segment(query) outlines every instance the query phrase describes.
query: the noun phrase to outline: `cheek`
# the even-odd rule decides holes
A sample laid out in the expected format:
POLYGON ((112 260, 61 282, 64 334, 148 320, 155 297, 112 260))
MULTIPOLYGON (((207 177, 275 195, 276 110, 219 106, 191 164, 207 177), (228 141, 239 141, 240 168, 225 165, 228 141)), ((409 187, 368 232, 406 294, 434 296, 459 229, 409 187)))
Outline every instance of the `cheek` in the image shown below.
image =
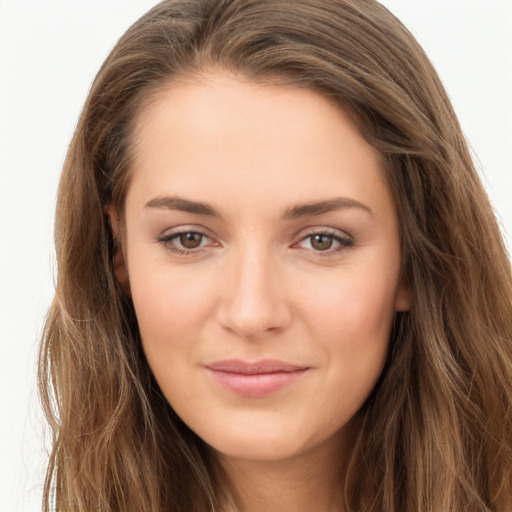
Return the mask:
POLYGON ((187 348, 190 340, 201 326, 211 315, 211 308, 214 301, 212 296, 215 292, 214 285, 210 280, 200 279, 186 271, 179 269, 170 273, 168 265, 155 262, 148 264, 142 259, 134 258, 130 262, 130 274, 131 293, 144 346, 148 359, 157 359, 163 354, 187 348))
POLYGON ((132 298, 135 309, 144 352, 148 363, 163 393, 171 404, 179 410, 187 410, 198 401, 198 390, 191 386, 184 386, 183 383, 189 382, 200 355, 197 344, 201 328, 209 315, 210 299, 204 282, 197 280, 181 277, 183 273, 158 273, 135 272, 130 276, 132 284, 132 298))
POLYGON ((344 404, 345 410, 340 412, 350 415, 358 410, 373 388, 384 366, 388 348, 391 328, 395 310, 396 280, 393 273, 390 279, 388 274, 371 273, 366 266, 359 271, 355 268, 350 272, 319 289, 314 293, 310 290, 306 316, 310 335, 321 349, 323 362, 327 368, 325 388, 331 390, 337 399, 329 402, 335 407, 339 404, 344 404))
POLYGON ((387 341, 395 308, 395 299, 399 269, 382 268, 382 265, 375 266, 367 265, 355 265, 350 268, 345 268, 336 275, 327 277, 323 282, 318 280, 303 286, 302 291, 304 309, 310 324, 331 339, 335 336, 348 348, 358 349, 363 345, 381 344, 383 339, 387 341))

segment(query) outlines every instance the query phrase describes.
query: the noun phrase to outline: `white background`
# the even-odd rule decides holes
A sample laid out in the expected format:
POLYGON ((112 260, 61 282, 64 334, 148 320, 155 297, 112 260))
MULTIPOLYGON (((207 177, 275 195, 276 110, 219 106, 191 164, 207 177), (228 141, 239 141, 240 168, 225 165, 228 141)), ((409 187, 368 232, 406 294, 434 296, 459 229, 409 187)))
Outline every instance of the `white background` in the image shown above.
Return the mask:
MULTIPOLYGON (((151 0, 0 0, 0 512, 35 512, 39 510, 45 457, 44 424, 39 411, 35 381, 35 363, 42 322, 52 296, 54 259, 52 245, 53 213, 59 172, 82 104, 94 75, 116 40, 132 22, 157 2, 151 0)), ((488 190, 505 230, 512 234, 512 183, 510 150, 512 143, 512 0, 383 0, 385 4, 410 28, 433 60, 451 96, 465 132, 477 157, 488 190)))

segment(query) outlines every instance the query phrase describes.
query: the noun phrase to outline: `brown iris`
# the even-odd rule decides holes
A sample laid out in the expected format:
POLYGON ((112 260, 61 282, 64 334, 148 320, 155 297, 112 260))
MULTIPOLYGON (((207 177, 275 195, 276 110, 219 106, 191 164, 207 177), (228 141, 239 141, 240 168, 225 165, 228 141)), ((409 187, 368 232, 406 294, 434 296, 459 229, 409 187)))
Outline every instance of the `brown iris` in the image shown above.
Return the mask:
POLYGON ((331 248, 333 243, 333 237, 330 235, 321 234, 311 235, 311 245, 314 249, 319 251, 323 251, 327 250, 331 248))
POLYGON ((181 233, 179 237, 180 244, 187 249, 193 249, 198 248, 201 244, 203 237, 202 233, 192 232, 187 232, 185 233, 181 233))

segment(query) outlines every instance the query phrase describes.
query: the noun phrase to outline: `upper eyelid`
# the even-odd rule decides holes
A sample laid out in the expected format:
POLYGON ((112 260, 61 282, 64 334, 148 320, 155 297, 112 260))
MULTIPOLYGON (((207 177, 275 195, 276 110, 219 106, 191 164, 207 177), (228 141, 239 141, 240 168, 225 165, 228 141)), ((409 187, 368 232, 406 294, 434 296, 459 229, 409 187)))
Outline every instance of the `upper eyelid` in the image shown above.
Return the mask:
POLYGON ((162 231, 158 238, 164 238, 171 237, 185 233, 198 233, 205 236, 209 238, 215 238, 211 233, 211 231, 201 226, 195 225, 182 225, 172 228, 168 228, 162 231))
POLYGON ((311 236, 318 234, 326 234, 335 237, 343 239, 348 239, 353 240, 354 238, 351 234, 344 230, 323 226, 316 227, 312 227, 304 229, 298 232, 295 237, 297 241, 299 241, 311 236))
POLYGON ((187 254, 192 255, 198 255, 214 247, 221 247, 222 245, 215 236, 210 235, 207 229, 201 226, 202 227, 191 225, 181 225, 174 228, 164 230, 162 234, 156 237, 156 242, 172 252, 179 253, 183 255, 187 254), (179 236, 188 233, 197 233, 206 238, 206 243, 194 248, 187 248, 182 246, 179 241, 179 236))

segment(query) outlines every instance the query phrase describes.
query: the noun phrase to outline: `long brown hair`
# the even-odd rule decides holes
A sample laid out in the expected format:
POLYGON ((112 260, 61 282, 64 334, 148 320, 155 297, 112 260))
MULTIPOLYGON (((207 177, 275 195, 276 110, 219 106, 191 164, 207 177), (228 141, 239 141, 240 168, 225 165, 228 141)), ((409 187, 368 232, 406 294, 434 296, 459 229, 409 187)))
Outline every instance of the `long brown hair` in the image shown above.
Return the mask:
POLYGON ((349 112, 365 138, 382 153, 386 176, 398 209, 403 247, 403 272, 414 293, 412 311, 400 315, 395 322, 386 366, 379 382, 361 410, 362 426, 354 447, 344 485, 347 509, 354 512, 511 511, 512 507, 512 282, 510 265, 492 209, 478 177, 456 117, 435 70, 413 37, 394 16, 375 0, 167 0, 156 6, 125 33, 101 68, 91 88, 68 153, 60 183, 55 230, 58 267, 56 294, 47 319, 40 356, 40 394, 54 437, 45 486, 44 511, 221 511, 223 476, 203 442, 181 422, 162 395, 143 356, 132 303, 115 279, 115 256, 121 242, 113 238, 104 208, 113 203, 122 214, 124 196, 129 185, 133 127, 138 114, 156 93, 184 75, 215 68, 253 80, 309 88, 333 99, 349 112))

